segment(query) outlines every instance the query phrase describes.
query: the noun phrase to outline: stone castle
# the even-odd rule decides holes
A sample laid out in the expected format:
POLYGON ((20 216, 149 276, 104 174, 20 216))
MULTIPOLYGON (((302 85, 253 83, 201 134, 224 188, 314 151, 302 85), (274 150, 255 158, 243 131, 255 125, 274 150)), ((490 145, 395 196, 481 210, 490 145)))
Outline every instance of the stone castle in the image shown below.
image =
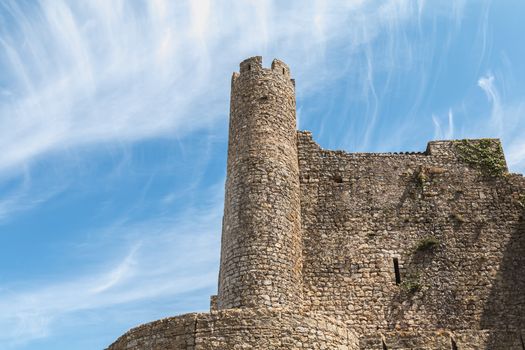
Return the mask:
POLYGON ((210 313, 194 313, 160 320, 131 329, 110 346, 108 350, 237 349, 518 349, 525 350, 525 177, 517 174, 509 174, 499 139, 489 139, 429 142, 425 152, 377 153, 353 153, 325 150, 313 141, 311 133, 296 130, 295 83, 286 64, 278 60, 273 61, 270 68, 263 68, 261 57, 252 57, 240 63, 240 71, 232 76, 227 174, 218 294, 212 297, 210 313))

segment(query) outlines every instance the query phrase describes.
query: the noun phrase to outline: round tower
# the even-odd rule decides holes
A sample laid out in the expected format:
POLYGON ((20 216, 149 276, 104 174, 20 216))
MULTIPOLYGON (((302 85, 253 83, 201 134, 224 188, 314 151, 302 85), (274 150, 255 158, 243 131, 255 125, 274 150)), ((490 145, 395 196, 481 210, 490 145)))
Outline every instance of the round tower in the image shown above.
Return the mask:
POLYGON ((222 237, 218 300, 218 309, 257 307, 288 307, 300 305, 302 298, 302 243, 301 239, 299 175, 296 136, 295 87, 288 66, 279 60, 273 60, 270 70, 262 67, 262 58, 258 56, 247 59, 240 64, 240 72, 232 75, 227 174, 222 237))

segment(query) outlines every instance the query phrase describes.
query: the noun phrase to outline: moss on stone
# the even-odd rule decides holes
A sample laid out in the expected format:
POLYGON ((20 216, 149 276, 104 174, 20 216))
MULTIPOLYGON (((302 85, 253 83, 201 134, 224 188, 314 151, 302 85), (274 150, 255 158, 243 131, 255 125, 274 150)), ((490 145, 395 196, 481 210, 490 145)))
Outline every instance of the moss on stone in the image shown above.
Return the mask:
POLYGON ((501 145, 493 140, 487 139, 474 140, 476 141, 468 140, 460 140, 455 142, 455 148, 460 159, 470 165, 491 176, 500 176, 506 173, 507 169, 502 148, 501 145))
POLYGON ((431 236, 429 237, 423 238, 423 239, 419 241, 415 247, 415 251, 418 252, 432 251, 433 250, 440 244, 440 241, 436 238, 431 236))
POLYGON ((521 194, 519 197, 518 202, 522 208, 525 208, 525 194, 521 194))
POLYGON ((406 280, 401 283, 400 286, 406 293, 410 294, 414 294, 421 289, 421 284, 419 280, 420 279, 415 277, 406 280))
POLYGON ((459 224, 460 224, 464 223, 465 219, 464 218, 461 214, 455 213, 451 215, 452 218, 459 224))
POLYGON ((417 181, 418 184, 422 187, 424 187, 425 183, 428 179, 426 174, 423 168, 421 168, 417 173, 416 177, 417 181))

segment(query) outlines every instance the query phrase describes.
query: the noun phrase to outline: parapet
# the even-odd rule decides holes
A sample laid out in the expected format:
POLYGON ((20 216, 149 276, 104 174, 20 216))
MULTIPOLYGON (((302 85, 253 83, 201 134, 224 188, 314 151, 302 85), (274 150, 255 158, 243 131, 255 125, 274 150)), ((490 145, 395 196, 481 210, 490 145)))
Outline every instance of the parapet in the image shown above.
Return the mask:
POLYGON ((428 142, 425 152, 399 152, 377 153, 357 153, 338 150, 326 150, 321 148, 313 139, 311 132, 307 131, 297 131, 299 149, 309 152, 319 151, 326 155, 337 156, 345 156, 358 158, 411 156, 418 157, 431 158, 439 163, 452 165, 453 164, 465 164, 471 167, 479 170, 488 175, 499 175, 508 173, 508 169, 500 139, 492 139, 488 138, 478 139, 442 140, 428 142))
POLYGON ((235 72, 232 77, 232 85, 240 75, 257 73, 258 72, 274 72, 277 76, 281 76, 291 81, 294 86, 296 85, 294 79, 291 79, 291 73, 290 69, 288 65, 282 61, 278 59, 274 59, 271 64, 271 68, 264 68, 262 62, 262 56, 256 56, 243 60, 240 65, 239 73, 235 72))
POLYGON ((262 64, 262 56, 255 56, 244 60, 240 63, 240 74, 247 72, 255 71, 259 71, 263 69, 262 64))
POLYGON ((288 78, 290 78, 290 71, 289 67, 285 63, 280 60, 276 59, 275 58, 272 62, 271 66, 271 70, 278 74, 281 74, 288 78))
POLYGON ((432 141, 428 143, 426 154, 445 160, 456 161, 467 164, 472 167, 476 168, 489 175, 499 175, 508 173, 508 169, 500 139, 483 138, 485 139, 466 139, 446 141, 432 141))
POLYGON ((480 147, 493 149, 499 152, 502 148, 500 139, 482 138, 484 139, 472 139, 450 140, 440 140, 432 141, 428 142, 427 146, 426 153, 430 155, 441 155, 455 153, 454 150, 458 145, 463 144, 468 145, 474 148, 480 148, 480 147))

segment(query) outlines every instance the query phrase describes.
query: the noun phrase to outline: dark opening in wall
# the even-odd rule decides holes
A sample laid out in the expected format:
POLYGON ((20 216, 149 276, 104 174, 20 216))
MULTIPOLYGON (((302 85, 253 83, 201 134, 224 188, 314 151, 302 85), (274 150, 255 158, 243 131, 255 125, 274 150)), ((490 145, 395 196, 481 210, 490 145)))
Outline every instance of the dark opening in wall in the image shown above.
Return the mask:
POLYGON ((452 337, 451 340, 451 350, 458 350, 458 348, 456 343, 454 339, 452 337))
POLYGON ((285 68, 282 69, 283 75, 285 75, 285 68))
POLYGON ((336 183, 342 183, 343 181, 342 177, 340 175, 336 175, 333 177, 333 181, 336 183))
POLYGON ((401 279, 399 267, 399 263, 398 258, 393 258, 394 269, 395 275, 396 284, 398 285, 401 283, 401 279))
POLYGON ((384 340, 382 340, 382 349, 384 350, 388 350, 387 346, 384 340))
POLYGON ((251 64, 249 64, 248 67, 248 71, 252 70, 251 69, 251 64))

